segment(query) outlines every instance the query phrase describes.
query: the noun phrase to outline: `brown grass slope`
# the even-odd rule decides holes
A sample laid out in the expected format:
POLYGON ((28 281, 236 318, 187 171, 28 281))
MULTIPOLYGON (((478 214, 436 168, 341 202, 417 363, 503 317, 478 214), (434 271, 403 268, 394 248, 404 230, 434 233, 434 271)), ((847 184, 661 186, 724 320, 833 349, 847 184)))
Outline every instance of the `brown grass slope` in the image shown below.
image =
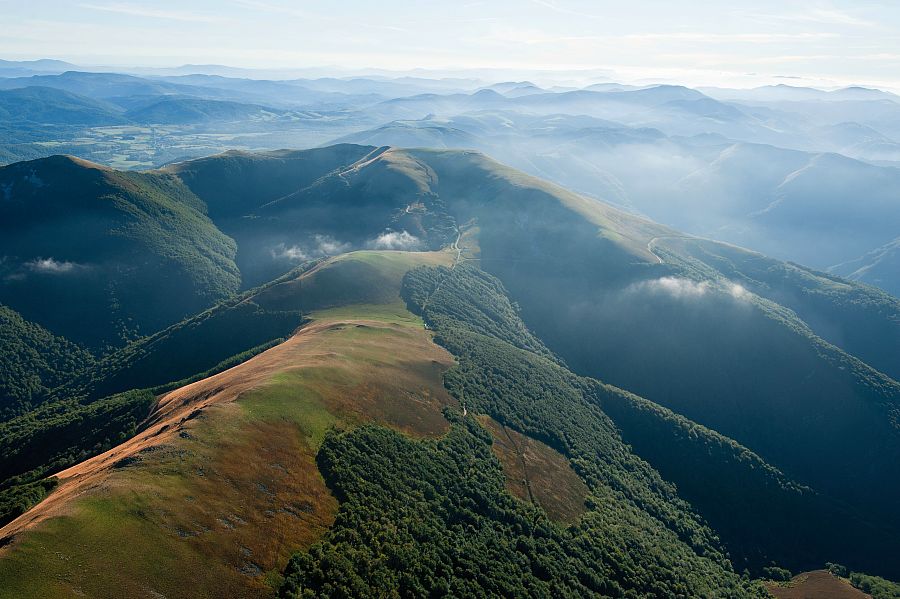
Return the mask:
POLYGON ((367 304, 332 306, 312 314, 313 320, 285 342, 240 365, 162 396, 143 432, 114 449, 59 473, 60 486, 48 499, 0 531, 6 545, 0 554, 0 597, 90 596, 243 597, 269 596, 290 553, 311 544, 330 525, 337 507, 317 470, 314 457, 326 429, 374 421, 415 436, 436 436, 448 429, 440 408, 452 401, 442 386, 442 374, 453 362, 448 353, 434 345, 418 319, 402 309, 398 293, 401 274, 414 265, 448 263, 453 254, 362 253, 333 260, 304 276, 309 286, 328 284, 317 279, 328 272, 336 286, 342 278, 332 273, 347 267, 359 275, 361 263, 384 274, 385 286, 395 285, 392 298, 382 288, 367 304))

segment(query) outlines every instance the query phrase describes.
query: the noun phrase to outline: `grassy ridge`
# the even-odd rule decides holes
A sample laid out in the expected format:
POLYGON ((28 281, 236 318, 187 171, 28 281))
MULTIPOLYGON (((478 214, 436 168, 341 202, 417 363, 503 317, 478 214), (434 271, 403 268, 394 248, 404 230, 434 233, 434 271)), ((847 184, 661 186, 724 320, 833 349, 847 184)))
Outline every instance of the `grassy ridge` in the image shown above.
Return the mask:
MULTIPOLYGON (((234 403, 218 405, 181 425, 173 441, 152 451, 144 451, 110 473, 103 487, 74 502, 65 516, 54 518, 18 539, 0 560, 0 596, 41 597, 76 588, 99 598, 149 588, 170 597, 207 596, 267 596, 292 551, 311 543, 326 531, 337 507, 316 469, 315 454, 330 425, 349 427, 373 420, 420 437, 446 432, 446 423, 439 410, 444 400, 439 377, 444 365, 432 362, 441 355, 421 329, 395 325, 347 326, 337 323, 313 337, 285 362, 283 370, 234 403)), ((253 359, 238 368, 252 371, 253 359)))
MULTIPOLYGON (((450 254, 389 254, 382 257, 367 254, 359 258, 395 284, 390 304, 365 304, 357 316, 346 306, 330 310, 349 310, 348 315, 329 315, 329 310, 314 313, 313 327, 318 331, 299 344, 289 341, 212 379, 196 383, 191 392, 198 399, 221 391, 225 381, 241 381, 254 376, 254 360, 280 360, 273 374, 231 403, 218 404, 189 419, 176 424, 170 441, 121 460, 106 474, 101 485, 67 505, 64 513, 17 537, 0 558, 0 596, 39 597, 81 590, 91 596, 119 596, 153 589, 170 597, 205 595, 215 597, 270 595, 292 550, 312 544, 330 524, 337 507, 315 466, 315 453, 330 426, 353 427, 373 420, 418 438, 446 433, 447 425, 439 409, 450 400, 441 386, 440 373, 449 366, 449 357, 432 344, 419 319, 406 312, 397 320, 400 281, 405 267, 450 261, 450 254)), ((350 256, 333 262, 335 269, 355 260, 350 256)), ((281 289, 278 301, 287 301, 281 289)))

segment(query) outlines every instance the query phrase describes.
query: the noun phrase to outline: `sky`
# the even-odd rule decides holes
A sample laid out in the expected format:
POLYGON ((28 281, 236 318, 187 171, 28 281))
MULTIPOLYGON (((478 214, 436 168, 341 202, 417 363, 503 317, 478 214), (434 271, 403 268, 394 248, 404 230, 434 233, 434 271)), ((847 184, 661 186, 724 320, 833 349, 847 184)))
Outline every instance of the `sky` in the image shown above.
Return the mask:
POLYGON ((127 0, 0 0, 0 58, 11 60, 55 58, 86 65, 173 66, 184 64, 222 64, 251 68, 287 68, 322 67, 351 73, 370 68, 404 71, 418 68, 438 71, 488 69, 498 77, 567 80, 642 82, 668 81, 687 84, 744 87, 776 83, 821 86, 865 85, 900 90, 900 1, 685 0, 680 2, 649 0, 613 1, 599 0, 357 0, 325 1, 249 0, 149 1, 127 0))

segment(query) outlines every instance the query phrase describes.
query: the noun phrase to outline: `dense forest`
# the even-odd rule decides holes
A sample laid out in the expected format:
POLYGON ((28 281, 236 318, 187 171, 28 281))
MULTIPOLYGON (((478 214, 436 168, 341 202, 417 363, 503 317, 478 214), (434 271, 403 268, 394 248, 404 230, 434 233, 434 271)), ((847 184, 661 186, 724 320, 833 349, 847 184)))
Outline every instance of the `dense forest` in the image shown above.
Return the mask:
POLYGON ((445 385, 468 411, 486 413, 502 423, 560 449, 591 490, 587 512, 578 523, 566 530, 548 520, 541 510, 519 503, 503 490, 502 472, 489 450, 490 438, 473 419, 448 414, 454 431, 432 446, 403 439, 396 433, 370 428, 329 436, 318 455, 320 470, 342 504, 336 525, 323 542, 291 560, 281 592, 286 596, 345 596, 397 587, 410 596, 434 594, 569 596, 587 595, 765 596, 763 589, 736 574, 713 533, 664 480, 621 441, 612 422, 579 391, 576 378, 548 356, 543 346, 526 332, 498 282, 473 267, 414 269, 405 278, 404 295, 437 333, 437 340, 457 356, 460 364, 446 374, 445 385), (539 354, 520 348, 532 345, 539 354))
POLYGON ((63 338, 55 335, 39 325, 25 320, 21 315, 6 306, 0 305, 0 423, 23 413, 45 401, 51 390, 67 382, 77 373, 91 366, 94 360, 90 352, 63 338))
MULTIPOLYGON (((680 567, 676 557, 666 554, 665 540, 647 536, 630 546, 624 539, 597 534, 599 527, 605 530, 614 514, 602 514, 599 507, 580 524, 568 530, 549 520, 543 511, 513 498, 506 490, 499 462, 490 450, 491 437, 473 418, 447 413, 453 425, 451 432, 436 442, 415 442, 385 428, 363 427, 347 433, 331 433, 317 455, 320 469, 342 505, 336 522, 323 541, 290 562, 280 594, 285 597, 410 596, 517 596, 550 597, 668 595, 765 596, 757 587, 694 556, 690 563, 699 569, 680 567), (652 557, 640 554, 641 549, 654 553, 652 557)), ((621 522, 629 530, 636 522, 621 522)))
POLYGON ((508 426, 542 440, 569 456, 579 474, 591 458, 605 461, 603 469, 590 472, 618 489, 633 493, 635 502, 649 512, 665 504, 664 511, 653 515, 678 529, 686 516, 669 514, 672 498, 687 498, 714 527, 736 565, 760 574, 762 568, 778 564, 797 570, 813 568, 837 556, 890 569, 895 537, 844 506, 796 482, 740 444, 649 401, 592 379, 573 375, 527 330, 499 281, 474 266, 465 263, 454 269, 415 269, 407 275, 404 291, 414 310, 424 306, 424 318, 437 332, 436 340, 460 358, 459 366, 446 374, 446 384, 469 408, 486 413, 508 426), (633 479, 642 469, 651 489, 667 489, 658 473, 678 487, 662 494, 665 502, 635 484, 633 479), (847 549, 846 539, 857 539, 853 551, 847 549), (623 441, 650 465, 634 457, 623 441))

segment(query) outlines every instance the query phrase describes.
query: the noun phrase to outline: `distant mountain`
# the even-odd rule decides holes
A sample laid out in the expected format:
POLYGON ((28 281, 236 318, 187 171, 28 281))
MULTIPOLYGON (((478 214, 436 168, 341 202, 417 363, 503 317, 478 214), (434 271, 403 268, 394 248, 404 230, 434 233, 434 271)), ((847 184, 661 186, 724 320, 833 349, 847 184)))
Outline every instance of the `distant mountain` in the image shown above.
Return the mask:
MULTIPOLYGON (((880 168, 834 154, 811 155, 780 150, 768 147, 737 144, 726 149, 706 167, 698 170, 679 182, 679 196, 691 202, 690 206, 704 205, 708 208, 693 213, 698 220, 708 219, 706 229, 674 222, 700 234, 725 239, 771 255, 823 269, 858 255, 893 238, 900 225, 900 206, 896 190, 900 180, 900 171, 893 168, 880 168)), ((683 215, 688 204, 668 203, 673 215, 680 209, 683 215)))
POLYGON ((641 86, 628 85, 617 83, 609 82, 607 83, 598 83, 587 86, 583 89, 590 91, 598 91, 602 92, 615 91, 630 91, 640 89, 641 86))
POLYGON ((37 74, 57 74, 76 69, 75 65, 63 61, 48 59, 39 59, 41 60, 21 61, 14 61, 0 60, 0 77, 25 77, 37 74))
POLYGON ((117 106, 61 90, 48 87, 26 87, 22 88, 0 91, 0 116, 4 121, 4 127, 27 124, 44 126, 48 125, 85 126, 104 126, 126 123, 127 119, 117 106))
POLYGON ((12 89, 35 86, 55 88, 95 99, 107 99, 121 96, 144 95, 160 95, 168 93, 178 93, 185 89, 178 86, 161 82, 155 82, 134 76, 114 73, 94 73, 75 71, 69 71, 56 75, 37 75, 29 77, 0 80, 0 89, 12 89))
POLYGON ((887 99, 893 101, 900 101, 900 97, 885 91, 855 86, 830 91, 807 87, 803 87, 782 84, 748 89, 700 88, 713 97, 734 100, 744 100, 770 102, 785 101, 813 101, 831 102, 887 99))
POLYGON ((114 102, 118 99, 136 96, 158 96, 175 95, 190 96, 199 98, 241 101, 247 99, 238 91, 233 91, 211 87, 173 83, 159 79, 151 79, 118 73, 104 73, 73 71, 68 71, 57 75, 37 75, 26 77, 0 79, 0 89, 13 89, 38 86, 58 89, 95 99, 114 102))
MULTIPOLYGON (((610 202, 693 234, 735 243, 776 257, 823 269, 851 260, 892 240, 900 228, 900 204, 896 200, 900 171, 832 154, 802 152, 760 144, 736 143, 716 136, 674 137, 653 128, 636 128, 586 116, 528 115, 503 110, 475 112, 451 117, 394 122, 375 129, 342 137, 340 141, 420 147, 475 148, 529 173, 610 202)), ((850 141, 866 138, 877 139, 877 132, 862 125, 849 123, 821 134, 850 141)), ((678 104, 676 110, 683 113, 686 107, 678 104)), ((706 120, 720 117, 714 112, 706 120)))
POLYGON ((317 80, 307 81, 303 80, 273 81, 253 79, 244 79, 198 74, 173 77, 160 78, 174 84, 195 86, 225 90, 235 93, 239 93, 244 101, 285 108, 320 108, 335 109, 364 106, 376 103, 393 96, 410 95, 417 92, 417 88, 398 85, 393 88, 372 81, 369 88, 362 82, 356 86, 348 81, 343 85, 333 85, 323 84, 317 80))
POLYGON ((897 275, 900 270, 900 237, 881 247, 874 250, 859 258, 836 265, 828 270, 842 276, 882 288, 900 298, 900 282, 897 275))
POLYGON ((215 121, 220 122, 243 121, 247 120, 273 118, 280 116, 281 112, 263 106, 233 102, 190 98, 164 98, 149 105, 126 112, 126 117, 133 122, 145 124, 169 124, 182 125, 215 121))
POLYGON ((521 82, 507 82, 494 84, 484 89, 490 89, 508 97, 517 97, 539 93, 544 93, 547 91, 529 81, 523 81, 521 82))
POLYGON ((6 119, 2 126, 11 129, 15 127, 55 125, 92 127, 125 124, 159 124, 182 125, 215 122, 220 124, 237 121, 260 120, 269 120, 285 115, 283 111, 261 105, 167 94, 157 95, 135 95, 122 99, 116 98, 115 102, 95 99, 52 87, 26 87, 0 91, 0 115, 6 119))
POLYGON ((438 120, 428 121, 395 121, 372 130, 354 133, 334 141, 338 143, 350 142, 367 145, 386 145, 411 148, 413 147, 452 148, 464 149, 481 147, 482 143, 478 137, 462 129, 456 128, 449 124, 438 120))

